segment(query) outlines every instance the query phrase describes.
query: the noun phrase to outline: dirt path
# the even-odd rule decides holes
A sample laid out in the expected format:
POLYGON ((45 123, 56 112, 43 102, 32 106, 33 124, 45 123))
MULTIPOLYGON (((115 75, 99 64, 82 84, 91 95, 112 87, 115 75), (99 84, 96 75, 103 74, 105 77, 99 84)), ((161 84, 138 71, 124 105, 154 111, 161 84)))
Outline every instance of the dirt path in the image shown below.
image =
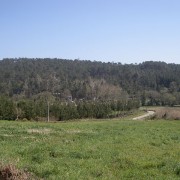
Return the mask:
POLYGON ((146 111, 148 112, 144 115, 143 115, 133 118, 133 120, 143 120, 148 117, 152 116, 155 112, 156 111, 146 111))

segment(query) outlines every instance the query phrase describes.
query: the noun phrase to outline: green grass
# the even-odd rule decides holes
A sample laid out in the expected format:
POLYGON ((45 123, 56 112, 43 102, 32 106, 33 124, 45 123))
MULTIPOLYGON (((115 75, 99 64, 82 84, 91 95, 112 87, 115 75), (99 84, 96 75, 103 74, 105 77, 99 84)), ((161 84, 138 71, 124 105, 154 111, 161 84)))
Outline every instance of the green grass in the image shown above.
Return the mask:
POLYGON ((110 120, 99 121, 88 121, 61 123, 46 123, 24 122, 20 122, 0 121, 0 163, 7 164, 13 163, 20 169, 25 169, 35 174, 37 177, 47 179, 161 179, 180 179, 180 121, 152 121, 110 120))

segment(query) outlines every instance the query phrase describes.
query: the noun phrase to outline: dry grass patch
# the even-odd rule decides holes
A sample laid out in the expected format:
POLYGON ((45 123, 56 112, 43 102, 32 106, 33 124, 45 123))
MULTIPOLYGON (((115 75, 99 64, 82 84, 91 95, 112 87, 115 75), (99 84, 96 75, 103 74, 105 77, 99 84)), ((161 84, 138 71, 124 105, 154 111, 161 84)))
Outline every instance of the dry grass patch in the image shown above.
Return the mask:
POLYGON ((35 137, 34 136, 30 136, 30 137, 25 136, 21 138, 24 139, 35 139, 35 137))
POLYGON ((3 134, 0 136, 9 137, 13 137, 15 135, 9 134, 3 134))
POLYGON ((48 128, 43 128, 45 129, 28 129, 27 132, 30 133, 34 133, 37 134, 35 133, 40 134, 48 134, 52 132, 52 130, 48 128))
POLYGON ((157 109, 155 114, 154 118, 159 119, 163 119, 176 120, 180 120, 180 108, 171 108, 165 107, 167 108, 161 108, 157 109))
POLYGON ((77 129, 71 129, 67 131, 66 132, 70 134, 74 134, 81 133, 81 131, 77 129))
POLYGON ((66 133, 71 134, 85 133, 92 134, 93 133, 97 133, 91 130, 82 130, 84 131, 77 129, 70 129, 66 131, 66 133))
POLYGON ((18 170, 14 165, 10 164, 9 165, 3 166, 1 164, 0 169, 0 180, 28 180, 33 179, 30 173, 18 170))

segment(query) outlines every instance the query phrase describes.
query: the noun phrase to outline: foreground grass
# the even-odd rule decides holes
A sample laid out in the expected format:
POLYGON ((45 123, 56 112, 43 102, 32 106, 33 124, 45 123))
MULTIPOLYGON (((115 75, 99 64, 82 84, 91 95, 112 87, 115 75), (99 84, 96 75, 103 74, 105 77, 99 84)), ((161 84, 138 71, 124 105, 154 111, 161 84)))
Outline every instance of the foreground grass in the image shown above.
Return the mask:
POLYGON ((42 123, 20 122, 0 121, 0 161, 4 164, 14 163, 20 169, 25 169, 34 173, 37 177, 47 179, 169 179, 180 179, 180 121, 136 121, 127 120, 115 121, 104 121, 56 123, 42 123))

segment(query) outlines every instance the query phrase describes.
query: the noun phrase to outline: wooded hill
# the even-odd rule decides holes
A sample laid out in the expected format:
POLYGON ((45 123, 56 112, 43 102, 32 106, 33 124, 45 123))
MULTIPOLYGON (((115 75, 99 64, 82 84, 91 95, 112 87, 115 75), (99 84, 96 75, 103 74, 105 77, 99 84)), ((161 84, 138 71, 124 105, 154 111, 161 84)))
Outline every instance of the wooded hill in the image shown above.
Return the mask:
POLYGON ((120 101, 125 103, 126 105, 129 100, 134 100, 143 105, 173 105, 180 104, 180 65, 176 64, 167 64, 163 62, 155 62, 151 61, 138 64, 134 64, 108 63, 93 61, 95 62, 90 61, 58 59, 36 59, 20 58, 18 59, 4 59, 0 61, 0 95, 8 98, 16 102, 24 100, 50 99, 50 101, 72 102, 89 101, 120 101))

